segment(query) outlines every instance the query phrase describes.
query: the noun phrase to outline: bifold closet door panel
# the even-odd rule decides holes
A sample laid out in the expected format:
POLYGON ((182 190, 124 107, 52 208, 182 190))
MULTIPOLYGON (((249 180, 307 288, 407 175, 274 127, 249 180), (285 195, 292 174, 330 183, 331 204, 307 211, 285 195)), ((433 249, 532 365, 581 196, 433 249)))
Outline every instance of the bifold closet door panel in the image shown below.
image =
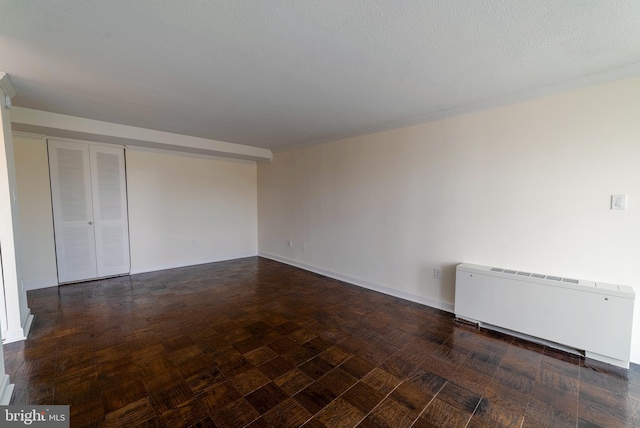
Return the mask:
POLYGON ((59 282, 70 282, 97 277, 97 266, 95 252, 95 245, 89 145, 85 144, 72 143, 62 141, 48 140, 53 212, 54 221, 55 242, 59 282))
POLYGON ((124 148, 89 145, 90 156, 92 188, 93 192, 93 203, 96 261, 97 259, 97 276, 100 277, 130 273, 130 265, 125 170, 124 148))

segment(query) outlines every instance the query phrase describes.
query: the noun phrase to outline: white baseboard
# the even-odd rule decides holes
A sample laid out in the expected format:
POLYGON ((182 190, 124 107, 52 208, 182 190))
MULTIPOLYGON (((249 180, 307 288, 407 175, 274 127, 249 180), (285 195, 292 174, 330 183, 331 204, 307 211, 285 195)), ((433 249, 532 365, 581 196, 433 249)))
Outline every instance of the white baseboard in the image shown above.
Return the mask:
POLYGON ((193 266, 204 264, 231 260, 257 256, 258 252, 249 252, 226 256, 221 258, 202 260, 198 260, 175 262, 149 266, 132 266, 130 273, 131 275, 158 271, 193 266))
POLYGON ((25 338, 28 338, 29 333, 32 325, 33 324, 34 316, 31 312, 30 308, 27 308, 27 311, 24 317, 23 316, 22 325, 23 333, 25 338))
POLYGON ((9 405, 12 395, 14 388, 14 384, 11 385, 9 375, 6 374, 2 375, 0 374, 2 376, 0 379, 0 405, 9 405))
POLYGON ((340 274, 275 255, 263 252, 258 252, 259 256, 270 259, 296 267, 335 279, 368 289, 399 298, 421 304, 448 312, 454 313, 454 304, 422 296, 417 295, 382 285, 340 274))
POLYGON ((21 327, 5 331, 5 336, 2 343, 5 344, 26 340, 33 322, 34 316, 31 312, 29 308, 28 308, 21 322, 21 327))
POLYGON ((23 281, 25 291, 28 291, 46 288, 56 286, 58 286, 58 281, 57 277, 53 277, 55 278, 51 278, 36 280, 27 280, 23 281))
POLYGON ((24 333, 24 331, 21 326, 20 328, 8 330, 5 332, 5 336, 3 340, 3 344, 13 343, 19 341, 26 340, 26 337, 24 333))

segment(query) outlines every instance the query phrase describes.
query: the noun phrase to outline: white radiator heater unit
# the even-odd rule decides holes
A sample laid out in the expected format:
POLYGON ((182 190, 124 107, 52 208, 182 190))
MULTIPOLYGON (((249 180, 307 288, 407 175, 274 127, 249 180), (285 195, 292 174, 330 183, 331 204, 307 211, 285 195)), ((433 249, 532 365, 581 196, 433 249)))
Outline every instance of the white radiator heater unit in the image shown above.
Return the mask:
POLYGON ((456 267, 455 312, 456 317, 491 328, 496 327, 527 336, 533 340, 537 339, 577 350, 586 357, 625 368, 629 368, 632 323, 635 293, 631 287, 601 283, 463 263, 456 267))

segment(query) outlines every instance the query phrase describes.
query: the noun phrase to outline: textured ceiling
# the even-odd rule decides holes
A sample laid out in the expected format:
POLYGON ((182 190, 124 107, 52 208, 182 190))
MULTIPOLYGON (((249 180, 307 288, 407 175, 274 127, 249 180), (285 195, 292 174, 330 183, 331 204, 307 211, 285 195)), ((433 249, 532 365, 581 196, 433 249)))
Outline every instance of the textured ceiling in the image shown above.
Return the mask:
POLYGON ((495 100, 605 72, 636 67, 640 62, 640 3, 636 0, 514 0, 382 1, 325 0, 321 1, 157 0, 107 0, 0 0, 0 70, 9 74, 17 90, 14 105, 152 129, 274 149, 332 139, 405 124, 495 100))

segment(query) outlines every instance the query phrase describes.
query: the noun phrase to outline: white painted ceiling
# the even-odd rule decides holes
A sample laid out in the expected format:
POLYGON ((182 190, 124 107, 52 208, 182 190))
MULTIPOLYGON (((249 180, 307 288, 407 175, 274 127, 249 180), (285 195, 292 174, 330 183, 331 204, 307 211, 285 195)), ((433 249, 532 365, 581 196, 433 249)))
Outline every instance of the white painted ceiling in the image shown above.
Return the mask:
POLYGON ((444 1, 288 0, 186 0, 0 0, 0 70, 9 74, 18 94, 13 101, 18 106, 205 138, 274 149, 312 143, 389 128, 538 94, 546 88, 562 89, 589 76, 614 77, 640 74, 640 2, 636 0, 450 0, 444 1))

